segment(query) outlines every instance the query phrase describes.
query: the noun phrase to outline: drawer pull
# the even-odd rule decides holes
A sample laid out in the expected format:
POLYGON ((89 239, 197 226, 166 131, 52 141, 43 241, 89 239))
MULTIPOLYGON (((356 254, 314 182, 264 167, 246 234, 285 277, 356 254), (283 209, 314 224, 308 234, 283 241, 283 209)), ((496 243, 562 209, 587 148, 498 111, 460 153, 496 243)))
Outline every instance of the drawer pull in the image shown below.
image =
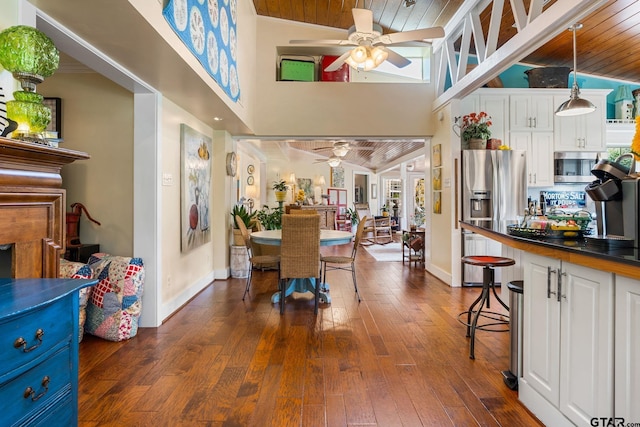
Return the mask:
POLYGON ((44 336, 44 332, 42 329, 38 329, 35 334, 35 338, 38 342, 34 345, 28 348, 27 347, 28 343, 24 338, 20 337, 14 341, 14 348, 18 349, 22 348, 22 351, 25 353, 29 352, 39 347, 42 343, 42 337, 44 336))
POLYGON ((35 390, 31 387, 27 387, 24 392, 23 397, 26 399, 30 397, 32 401, 36 401, 38 400, 45 395, 48 391, 48 387, 50 380, 49 376, 45 376, 42 380, 41 384, 44 389, 42 392, 37 395, 36 394, 35 390))

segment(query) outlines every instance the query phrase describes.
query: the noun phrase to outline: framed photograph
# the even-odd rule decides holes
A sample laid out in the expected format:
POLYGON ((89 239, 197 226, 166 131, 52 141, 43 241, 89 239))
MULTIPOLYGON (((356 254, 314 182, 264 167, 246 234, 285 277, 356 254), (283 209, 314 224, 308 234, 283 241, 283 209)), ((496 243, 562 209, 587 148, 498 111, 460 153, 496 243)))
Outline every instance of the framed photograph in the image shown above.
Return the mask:
POLYGON ((442 179, 441 174, 442 168, 440 167, 441 168, 436 168, 432 169, 432 189, 436 191, 441 190, 442 190, 442 179))
POLYGON ((376 199, 377 197, 377 184, 373 183, 372 185, 371 183, 371 197, 372 199, 376 199))
POLYGON ((51 109, 51 121, 45 130, 51 132, 57 132, 57 138, 62 138, 61 126, 62 121, 61 98, 54 97, 52 98, 43 98, 43 104, 51 109))
POLYGON ((433 192, 433 213, 436 214, 441 214, 441 202, 442 204, 441 196, 442 192, 440 191, 437 191, 433 192))
POLYGON ((187 252, 211 240, 210 219, 210 198, 212 154, 212 139, 205 135, 191 128, 185 124, 181 124, 181 252, 187 252))
POLYGON ((437 144, 433 146, 432 151, 432 166, 434 167, 438 167, 442 166, 441 153, 441 144, 437 144))
POLYGON ((340 188, 344 188, 344 168, 340 167, 334 167, 332 168, 331 169, 331 181, 330 186, 333 187, 340 188))

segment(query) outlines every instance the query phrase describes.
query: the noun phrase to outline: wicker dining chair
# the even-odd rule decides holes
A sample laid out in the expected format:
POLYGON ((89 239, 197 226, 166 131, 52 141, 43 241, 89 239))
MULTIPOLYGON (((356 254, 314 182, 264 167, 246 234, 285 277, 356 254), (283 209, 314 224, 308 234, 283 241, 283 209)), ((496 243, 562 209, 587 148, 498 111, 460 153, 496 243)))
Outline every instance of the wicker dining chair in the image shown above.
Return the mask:
POLYGON ((271 264, 279 267, 280 261, 280 257, 277 255, 253 255, 252 247, 248 230, 240 217, 236 215, 236 222, 241 232, 250 263, 245 290, 242 299, 244 301, 247 293, 249 292, 252 278, 252 273, 254 266, 259 265, 271 264))
POLYGON ((287 287, 288 279, 305 279, 310 278, 315 280, 314 299, 314 313, 317 314, 318 310, 320 283, 320 215, 305 215, 285 214, 282 218, 282 231, 280 265, 280 288, 281 292, 280 305, 280 314, 284 313, 285 294, 287 287))
POLYGON ((365 215, 359 223, 357 227, 352 249, 351 256, 335 256, 331 255, 327 256, 321 256, 321 283, 325 284, 327 271, 340 270, 351 271, 354 288, 359 302, 361 301, 360 295, 358 290, 356 277, 355 262, 357 251, 364 233, 367 218, 365 215))

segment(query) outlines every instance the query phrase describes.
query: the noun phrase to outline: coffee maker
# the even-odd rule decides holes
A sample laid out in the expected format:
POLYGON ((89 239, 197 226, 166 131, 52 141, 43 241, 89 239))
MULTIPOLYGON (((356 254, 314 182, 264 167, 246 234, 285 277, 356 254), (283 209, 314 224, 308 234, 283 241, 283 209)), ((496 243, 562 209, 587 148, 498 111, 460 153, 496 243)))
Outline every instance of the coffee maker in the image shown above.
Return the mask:
POLYGON ((587 185, 585 191, 595 203, 596 211, 597 235, 587 235, 587 243, 605 246, 624 248, 637 247, 640 240, 637 211, 640 198, 640 180, 635 174, 635 160, 632 154, 628 153, 618 157, 615 161, 601 160, 595 165, 591 172, 598 179, 587 185), (632 167, 628 168, 619 162, 623 157, 632 157, 632 167))

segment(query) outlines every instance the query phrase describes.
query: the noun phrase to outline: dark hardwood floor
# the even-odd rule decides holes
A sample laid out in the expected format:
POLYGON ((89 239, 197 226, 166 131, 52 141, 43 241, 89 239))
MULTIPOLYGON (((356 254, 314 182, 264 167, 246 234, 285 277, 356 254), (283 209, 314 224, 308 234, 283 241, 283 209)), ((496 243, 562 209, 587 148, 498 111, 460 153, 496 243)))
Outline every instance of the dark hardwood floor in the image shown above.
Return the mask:
MULTIPOLYGON (((542 426, 518 401, 517 393, 504 386, 501 372, 509 367, 508 333, 477 332, 475 360, 469 359, 465 328, 456 318, 478 296, 479 288, 451 288, 419 268, 396 262, 377 262, 364 250, 359 251, 356 269, 362 302, 358 304, 348 271, 329 272, 332 304, 321 304, 318 316, 313 316, 313 299, 303 295, 286 301, 284 315, 279 315, 279 306, 269 301, 276 289, 277 272, 255 272, 251 294, 242 302, 244 278, 214 282, 159 328, 142 328, 132 340, 116 344, 86 335, 80 346, 79 426, 517 426, 542 426)), ((349 246, 323 248, 323 252, 349 251, 349 246)))

